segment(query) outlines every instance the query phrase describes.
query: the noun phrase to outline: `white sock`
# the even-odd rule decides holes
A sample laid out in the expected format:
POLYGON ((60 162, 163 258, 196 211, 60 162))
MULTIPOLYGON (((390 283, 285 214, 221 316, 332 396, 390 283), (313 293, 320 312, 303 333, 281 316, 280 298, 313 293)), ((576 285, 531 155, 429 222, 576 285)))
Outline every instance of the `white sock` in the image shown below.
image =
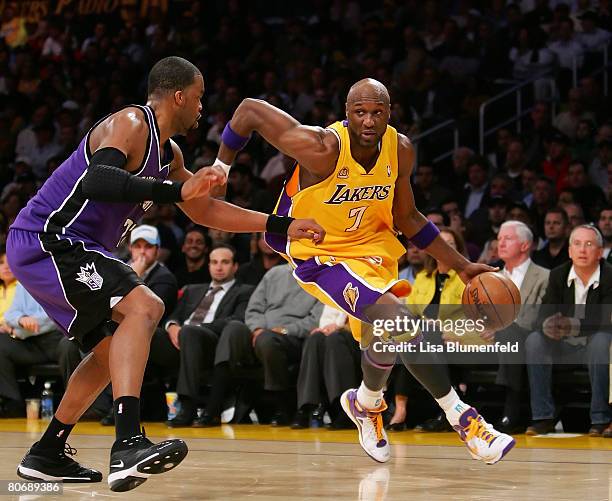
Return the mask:
POLYGON ((357 392, 357 400, 362 407, 369 410, 376 409, 380 407, 382 403, 383 393, 382 389, 374 391, 367 388, 363 382, 362 382, 357 392))
POLYGON ((436 400, 445 413, 448 421, 453 426, 459 425, 459 418, 461 414, 472 406, 464 403, 459 397, 454 388, 451 388, 448 394, 436 400))

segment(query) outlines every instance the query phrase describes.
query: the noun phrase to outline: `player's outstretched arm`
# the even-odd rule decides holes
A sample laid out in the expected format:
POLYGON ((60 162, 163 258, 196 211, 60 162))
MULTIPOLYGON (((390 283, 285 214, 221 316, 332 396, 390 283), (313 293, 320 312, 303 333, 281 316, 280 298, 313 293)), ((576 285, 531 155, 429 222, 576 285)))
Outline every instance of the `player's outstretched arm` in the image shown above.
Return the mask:
POLYGON ((434 258, 446 264, 457 271, 464 282, 468 281, 473 277, 485 271, 495 271, 495 268, 482 264, 472 263, 449 245, 439 236, 439 231, 416 207, 410 181, 413 166, 415 159, 414 149, 408 138, 398 133, 398 176, 395 188, 393 214, 395 226, 416 246, 424 250, 434 258))
MULTIPOLYGON (((287 235, 293 239, 299 239, 306 238, 318 243, 322 241, 325 235, 325 230, 312 219, 299 219, 285 218, 281 216, 271 216, 267 214, 241 208, 232 204, 213 198, 207 193, 203 196, 182 201, 177 204, 185 214, 194 222, 201 225, 229 232, 239 233, 262 232, 266 231, 287 235)), ((195 175, 185 169, 182 153, 177 145, 173 142, 174 159, 171 168, 170 179, 177 182, 182 182, 184 187, 199 176, 207 176, 209 171, 224 179, 223 173, 216 167, 201 169, 195 175)))
POLYGON ((235 111, 222 136, 223 140, 219 152, 218 159, 230 166, 237 153, 246 142, 253 132, 259 133, 263 138, 277 149, 298 162, 302 167, 319 176, 326 177, 335 164, 339 153, 339 145, 335 135, 329 130, 319 127, 303 125, 288 114, 264 101, 248 98, 243 100, 235 111))

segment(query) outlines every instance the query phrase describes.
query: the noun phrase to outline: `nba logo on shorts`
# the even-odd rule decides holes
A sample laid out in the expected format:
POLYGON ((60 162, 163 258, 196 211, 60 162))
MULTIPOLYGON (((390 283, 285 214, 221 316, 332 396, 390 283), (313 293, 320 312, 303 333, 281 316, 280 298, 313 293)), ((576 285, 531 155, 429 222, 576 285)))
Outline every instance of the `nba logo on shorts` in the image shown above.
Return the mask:
POLYGON ((81 272, 77 274, 76 280, 81 282, 88 286, 92 291, 101 289, 103 282, 103 278, 97 271, 93 262, 92 263, 85 265, 85 267, 80 266, 81 272))
POLYGON ((355 312, 356 306, 357 301, 359 297, 359 291, 357 287, 353 287, 351 282, 349 282, 344 289, 343 296, 345 300, 350 307, 353 312, 355 312))

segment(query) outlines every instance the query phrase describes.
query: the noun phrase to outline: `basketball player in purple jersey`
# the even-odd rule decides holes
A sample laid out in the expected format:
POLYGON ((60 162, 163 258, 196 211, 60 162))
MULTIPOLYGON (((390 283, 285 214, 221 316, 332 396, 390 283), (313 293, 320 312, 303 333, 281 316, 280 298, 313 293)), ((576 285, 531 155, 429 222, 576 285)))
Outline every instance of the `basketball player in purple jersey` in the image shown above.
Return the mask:
MULTIPOLYGON (((20 213, 11 227, 7 241, 7 254, 13 273, 68 336, 78 341, 82 349, 90 352, 73 373, 57 412, 40 440, 34 444, 18 466, 19 477, 37 481, 100 482, 102 473, 82 466, 70 457, 76 452, 65 442, 76 422, 111 380, 113 389, 116 440, 112 446, 108 482, 112 491, 128 491, 140 485, 152 474, 162 473, 176 467, 188 453, 185 442, 178 439, 152 444, 140 428, 139 397, 151 337, 163 313, 163 302, 146 287, 130 267, 113 257, 112 250, 125 239, 147 209, 154 203, 176 203, 195 223, 232 232, 261 232, 265 230, 295 238, 322 239, 324 232, 313 220, 285 218, 242 209, 209 196, 211 189, 225 184, 227 174, 217 167, 203 169, 193 175, 185 168, 181 151, 171 137, 198 127, 204 84, 202 74, 193 64, 179 57, 168 57, 158 62, 149 73, 147 105, 127 107, 102 119, 94 125, 70 157, 59 167, 20 213), (119 324, 113 336, 105 336, 105 324, 112 319, 119 324)), ((234 137, 223 139, 239 149, 234 137)))

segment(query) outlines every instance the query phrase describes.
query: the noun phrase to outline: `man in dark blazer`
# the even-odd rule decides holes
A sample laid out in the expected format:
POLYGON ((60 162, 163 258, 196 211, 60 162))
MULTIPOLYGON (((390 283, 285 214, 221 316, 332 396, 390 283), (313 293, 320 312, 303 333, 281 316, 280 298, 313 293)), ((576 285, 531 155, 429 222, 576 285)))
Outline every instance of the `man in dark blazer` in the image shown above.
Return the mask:
POLYGON ((233 321, 243 321, 248 302, 254 287, 236 281, 235 276, 238 266, 235 249, 229 245, 224 244, 214 247, 209 256, 209 270, 213 281, 207 284, 192 284, 185 287, 175 309, 170 315, 164 326, 164 332, 156 332, 152 346, 153 357, 166 356, 173 352, 178 353, 180 360, 178 372, 177 392, 181 403, 181 410, 175 418, 168 422, 168 426, 190 426, 196 416, 196 405, 199 399, 201 378, 213 368, 216 348, 219 338, 227 326, 233 321))
POLYGON ((579 225, 571 232, 569 251, 571 261, 552 270, 539 317, 540 330, 530 334, 526 342, 526 357, 531 395, 532 425, 526 430, 528 435, 546 434, 554 430, 557 415, 551 389, 552 363, 587 363, 591 387, 591 428, 589 432, 590 436, 600 436, 612 420, 612 413, 608 403, 609 381, 610 346, 612 335, 610 319, 612 300, 612 266, 603 260, 603 237, 594 225, 579 225))

